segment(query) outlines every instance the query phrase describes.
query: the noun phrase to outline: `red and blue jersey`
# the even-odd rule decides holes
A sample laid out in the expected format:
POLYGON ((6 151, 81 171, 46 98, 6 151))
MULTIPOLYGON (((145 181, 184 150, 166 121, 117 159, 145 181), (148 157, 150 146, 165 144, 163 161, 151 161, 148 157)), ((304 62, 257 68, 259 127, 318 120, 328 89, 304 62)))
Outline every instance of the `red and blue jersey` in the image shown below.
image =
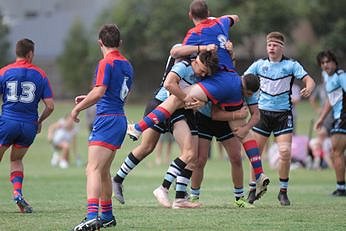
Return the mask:
POLYGON ((96 73, 94 81, 95 86, 106 86, 107 89, 104 95, 97 103, 97 109, 96 114, 101 115, 124 114, 124 103, 132 84, 134 72, 132 66, 129 62, 119 51, 116 50, 109 53, 101 60, 100 60, 96 69, 96 73))
POLYGON ((219 64, 222 69, 230 70, 234 70, 232 59, 230 55, 225 46, 225 44, 229 39, 229 32, 231 27, 234 23, 233 19, 227 16, 223 16, 218 18, 209 18, 204 20, 194 27, 189 30, 184 38, 183 45, 203 45, 214 44, 218 46, 218 51, 217 49, 219 60, 219 64))
POLYGON ((2 99, 3 101, 1 118, 27 122, 37 122, 38 118, 38 104, 41 99, 52 98, 53 96, 52 90, 48 79, 45 72, 43 70, 26 60, 17 60, 17 61, 0 69, 0 94, 2 94, 2 99))

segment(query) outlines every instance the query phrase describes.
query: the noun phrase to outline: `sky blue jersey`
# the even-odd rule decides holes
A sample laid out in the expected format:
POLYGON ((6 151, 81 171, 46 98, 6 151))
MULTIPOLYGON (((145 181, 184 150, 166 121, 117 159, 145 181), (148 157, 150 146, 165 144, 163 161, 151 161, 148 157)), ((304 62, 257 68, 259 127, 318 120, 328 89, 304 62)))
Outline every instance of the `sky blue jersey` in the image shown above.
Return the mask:
POLYGON ((338 119, 340 118, 342 113, 346 113, 346 107, 345 105, 346 101, 345 96, 346 98, 346 73, 342 70, 338 69, 334 74, 330 76, 325 72, 323 70, 322 74, 326 87, 329 103, 331 104, 333 111, 333 115, 334 119, 338 119))
MULTIPOLYGON (((199 81, 199 77, 195 76, 194 72, 192 68, 191 63, 190 61, 185 60, 174 64, 174 65, 171 70, 171 72, 173 72, 178 75, 180 79, 179 84, 180 88, 182 89, 187 87, 199 81)), ((161 87, 161 88, 156 95, 155 98, 161 101, 165 100, 169 97, 170 93, 163 87, 161 87)))
POLYGON ((299 62, 295 60, 284 57, 278 62, 272 62, 268 59, 270 58, 260 59, 256 61, 245 71, 244 75, 250 73, 256 75, 260 78, 260 91, 258 104, 260 110, 275 111, 284 111, 291 110, 292 106, 291 97, 291 91, 294 79, 303 79, 308 74, 299 62))

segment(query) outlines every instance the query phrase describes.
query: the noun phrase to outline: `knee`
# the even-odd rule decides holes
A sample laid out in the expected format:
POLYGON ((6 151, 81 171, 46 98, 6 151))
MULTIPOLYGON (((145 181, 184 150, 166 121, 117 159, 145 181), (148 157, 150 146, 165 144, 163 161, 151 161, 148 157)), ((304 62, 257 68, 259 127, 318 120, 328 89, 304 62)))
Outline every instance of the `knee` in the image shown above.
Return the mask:
POLYGON ((240 153, 231 153, 228 155, 229 161, 230 161, 232 165, 239 166, 243 165, 242 164, 242 161, 240 153))
POLYGON ((279 145, 278 146, 280 157, 280 159, 283 161, 290 161, 291 155, 291 143, 285 142, 281 142, 277 144, 279 145))
POLYGON ((141 159, 145 157, 149 154, 153 152, 155 148, 155 145, 150 143, 146 143, 148 144, 141 144, 141 148, 142 152, 139 153, 142 154, 138 156, 142 158, 141 159))

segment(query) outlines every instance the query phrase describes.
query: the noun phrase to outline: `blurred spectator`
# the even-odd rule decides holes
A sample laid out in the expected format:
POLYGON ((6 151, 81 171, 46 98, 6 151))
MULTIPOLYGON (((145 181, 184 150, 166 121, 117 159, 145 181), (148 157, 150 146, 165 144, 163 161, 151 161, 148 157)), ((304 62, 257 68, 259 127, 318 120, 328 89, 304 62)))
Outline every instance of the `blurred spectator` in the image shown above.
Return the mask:
MULTIPOLYGON (((293 135, 292 138, 291 160, 291 164, 290 169, 303 168, 307 166, 307 163, 309 159, 308 156, 308 137, 304 135, 293 135)), ((269 148, 268 152, 268 156, 269 164, 272 169, 278 169, 279 163, 279 156, 278 145, 274 142, 269 148)))
POLYGON ((332 145, 331 140, 328 136, 328 135, 327 131, 325 127, 321 127, 317 132, 317 137, 311 139, 309 143, 309 147, 311 151, 313 157, 312 168, 315 169, 333 168, 333 166, 332 162, 330 158, 330 155, 332 151, 332 145))
POLYGON ((68 115, 60 119, 56 122, 50 125, 48 129, 48 140, 52 145, 54 151, 51 160, 51 166, 58 166, 64 169, 69 167, 70 161, 70 154, 72 150, 76 157, 76 164, 79 165, 81 164, 80 156, 76 153, 76 135, 78 131, 76 125, 71 117, 68 115))

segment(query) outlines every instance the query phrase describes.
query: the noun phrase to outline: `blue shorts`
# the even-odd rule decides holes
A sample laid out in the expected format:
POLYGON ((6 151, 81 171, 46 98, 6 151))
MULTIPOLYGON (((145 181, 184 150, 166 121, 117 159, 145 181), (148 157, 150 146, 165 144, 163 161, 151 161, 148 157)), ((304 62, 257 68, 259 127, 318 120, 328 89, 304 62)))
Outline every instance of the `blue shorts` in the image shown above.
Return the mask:
POLYGON ((36 136, 37 132, 37 124, 33 123, 24 122, 5 119, 0 117, 0 146, 9 146, 13 145, 17 147, 18 148, 19 147, 28 148, 33 142, 36 136))
POLYGON ((241 77, 235 72, 225 71, 223 70, 218 72, 212 76, 201 80, 198 84, 203 90, 207 97, 211 100, 213 104, 218 104, 223 108, 229 111, 237 110, 241 108, 243 104, 242 87, 241 77))
POLYGON ((127 128, 127 120, 124 114, 117 115, 97 115, 95 119, 91 133, 89 137, 89 146, 92 145, 102 146, 107 148, 113 151, 120 148, 124 140, 126 134, 127 128))

